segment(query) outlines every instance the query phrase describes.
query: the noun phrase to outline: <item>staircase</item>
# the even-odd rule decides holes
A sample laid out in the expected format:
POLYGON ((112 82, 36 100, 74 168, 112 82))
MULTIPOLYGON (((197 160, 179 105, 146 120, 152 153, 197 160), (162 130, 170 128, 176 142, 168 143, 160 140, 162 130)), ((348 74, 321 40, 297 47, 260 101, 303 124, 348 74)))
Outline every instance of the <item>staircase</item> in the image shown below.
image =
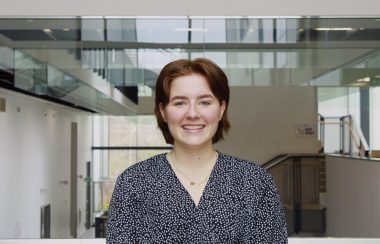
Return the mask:
POLYGON ((288 231, 289 235, 298 235, 307 233, 313 236, 321 236, 325 231, 325 214, 326 208, 324 204, 324 196, 326 192, 326 177, 325 154, 288 154, 277 156, 263 165, 272 175, 275 181, 282 201, 284 205, 285 214, 287 219, 288 231))
POLYGON ((325 157, 321 157, 320 159, 319 157, 319 164, 318 181, 319 193, 321 194, 326 193, 326 162, 325 157))

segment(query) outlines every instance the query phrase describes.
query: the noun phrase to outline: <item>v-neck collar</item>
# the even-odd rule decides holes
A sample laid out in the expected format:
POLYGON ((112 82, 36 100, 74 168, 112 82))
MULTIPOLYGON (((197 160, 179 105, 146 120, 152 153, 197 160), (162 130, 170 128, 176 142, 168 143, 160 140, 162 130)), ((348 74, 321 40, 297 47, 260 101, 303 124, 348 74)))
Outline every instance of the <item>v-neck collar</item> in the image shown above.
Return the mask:
POLYGON ((163 160, 167 169, 167 171, 169 175, 172 179, 169 183, 170 184, 171 182, 175 185, 170 185, 171 188, 172 187, 176 187, 186 198, 192 205, 193 209, 197 210, 201 209, 205 205, 204 201, 207 201, 209 193, 212 192, 212 188, 216 179, 217 173, 219 169, 221 153, 217 151, 217 159, 215 164, 210 174, 209 178, 203 191, 199 202, 198 205, 196 205, 190 194, 185 187, 181 182, 175 173, 167 157, 167 153, 163 154, 162 153, 163 159, 163 160))

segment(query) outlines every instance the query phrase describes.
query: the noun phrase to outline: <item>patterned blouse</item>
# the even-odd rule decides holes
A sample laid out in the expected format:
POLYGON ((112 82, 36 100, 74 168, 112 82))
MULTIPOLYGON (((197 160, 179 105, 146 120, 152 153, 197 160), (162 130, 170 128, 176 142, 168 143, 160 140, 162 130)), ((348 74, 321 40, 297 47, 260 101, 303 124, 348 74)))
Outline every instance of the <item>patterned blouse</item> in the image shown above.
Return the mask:
POLYGON ((283 208, 271 175, 261 168, 253 163, 227 155, 219 153, 217 161, 197 207, 189 194, 176 176, 164 154, 158 155, 129 167, 118 177, 110 205, 107 227, 106 239, 108 244, 135 243, 257 243, 287 243, 287 231, 283 208))

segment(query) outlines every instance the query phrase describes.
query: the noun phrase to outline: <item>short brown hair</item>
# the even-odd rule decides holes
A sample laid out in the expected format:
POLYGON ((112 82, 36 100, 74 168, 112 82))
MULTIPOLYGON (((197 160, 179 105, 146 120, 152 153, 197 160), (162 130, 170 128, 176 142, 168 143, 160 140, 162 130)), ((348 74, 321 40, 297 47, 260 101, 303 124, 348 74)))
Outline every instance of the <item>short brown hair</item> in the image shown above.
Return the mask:
POLYGON ((230 128, 230 123, 227 117, 227 108, 228 108, 230 92, 228 84, 228 80, 222 69, 211 60, 203 58, 198 58, 193 61, 182 59, 171 62, 164 66, 159 75, 156 82, 155 95, 155 109, 154 109, 158 125, 162 132, 167 143, 173 144, 174 140, 170 132, 167 124, 163 118, 160 111, 160 104, 162 104, 165 108, 169 102, 170 96, 170 88, 171 82, 177 78, 193 74, 198 74, 203 76, 207 81, 211 91, 218 100, 221 105, 224 100, 226 107, 222 118, 219 122, 217 130, 212 139, 213 144, 224 139, 224 132, 228 132, 230 128))

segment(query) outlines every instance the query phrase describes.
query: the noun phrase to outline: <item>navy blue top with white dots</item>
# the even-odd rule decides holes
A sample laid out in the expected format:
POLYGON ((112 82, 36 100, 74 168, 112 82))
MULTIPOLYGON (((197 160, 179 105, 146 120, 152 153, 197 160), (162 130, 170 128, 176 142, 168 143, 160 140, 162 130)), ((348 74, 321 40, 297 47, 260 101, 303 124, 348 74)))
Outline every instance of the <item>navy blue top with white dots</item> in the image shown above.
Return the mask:
POLYGON ((164 154, 158 155, 129 167, 118 177, 111 201, 108 218, 106 239, 108 244, 141 243, 277 243, 287 243, 287 229, 282 205, 271 175, 259 166, 251 162, 239 159, 235 157, 219 153, 217 161, 197 207, 189 194, 176 176, 164 154))

